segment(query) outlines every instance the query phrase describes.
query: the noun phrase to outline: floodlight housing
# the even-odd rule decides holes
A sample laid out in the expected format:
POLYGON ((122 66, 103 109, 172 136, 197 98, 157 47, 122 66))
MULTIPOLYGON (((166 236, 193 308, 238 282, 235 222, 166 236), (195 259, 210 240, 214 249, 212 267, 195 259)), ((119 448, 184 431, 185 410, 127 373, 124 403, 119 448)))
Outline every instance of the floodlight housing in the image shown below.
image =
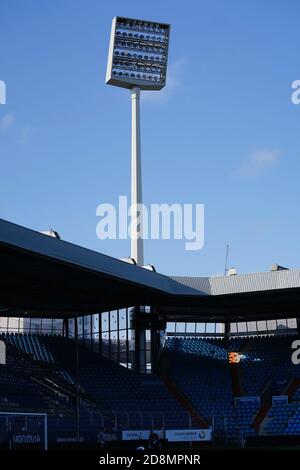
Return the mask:
POLYGON ((170 25, 151 21, 140 20, 121 17, 115 17, 112 22, 106 77, 106 83, 112 85, 130 89, 137 87, 141 90, 160 90, 165 86, 166 80, 168 53, 170 30, 170 25))

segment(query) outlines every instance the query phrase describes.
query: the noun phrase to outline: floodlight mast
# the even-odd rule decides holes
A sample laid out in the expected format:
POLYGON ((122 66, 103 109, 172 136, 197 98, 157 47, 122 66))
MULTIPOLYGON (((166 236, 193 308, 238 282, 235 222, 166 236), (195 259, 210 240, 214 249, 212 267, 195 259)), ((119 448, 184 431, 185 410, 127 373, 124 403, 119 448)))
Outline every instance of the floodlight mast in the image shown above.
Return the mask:
POLYGON ((159 90, 165 86, 166 78, 170 25, 154 22, 119 17, 115 17, 112 22, 106 77, 106 84, 127 88, 131 91, 132 111, 131 150, 131 256, 138 265, 144 265, 143 230, 142 191, 141 152, 140 115, 140 90, 159 90))
POLYGON ((131 208, 132 212, 131 229, 131 257, 136 261, 137 265, 144 265, 143 227, 142 198, 142 183, 141 160, 141 145, 140 122, 140 90, 137 86, 131 89, 132 110, 131 153, 131 208))

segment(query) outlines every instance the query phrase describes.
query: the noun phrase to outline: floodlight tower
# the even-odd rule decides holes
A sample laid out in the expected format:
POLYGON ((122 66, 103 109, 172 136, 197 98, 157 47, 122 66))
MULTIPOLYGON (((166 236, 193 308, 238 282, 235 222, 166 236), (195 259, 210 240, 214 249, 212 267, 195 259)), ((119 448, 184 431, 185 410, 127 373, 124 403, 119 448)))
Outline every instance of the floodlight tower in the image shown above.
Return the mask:
POLYGON ((142 208, 141 144, 140 127, 140 90, 160 90, 166 85, 166 79, 170 25, 149 21, 139 20, 120 17, 115 17, 112 22, 106 78, 106 83, 112 85, 129 89, 131 91, 132 111, 131 155, 131 256, 138 265, 144 265, 142 208))

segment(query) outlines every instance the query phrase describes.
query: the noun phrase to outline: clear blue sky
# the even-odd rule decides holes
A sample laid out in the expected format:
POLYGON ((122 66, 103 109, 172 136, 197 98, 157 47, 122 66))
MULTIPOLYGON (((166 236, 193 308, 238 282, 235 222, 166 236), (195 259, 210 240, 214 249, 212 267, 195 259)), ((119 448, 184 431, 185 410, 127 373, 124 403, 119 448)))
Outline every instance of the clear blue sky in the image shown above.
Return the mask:
POLYGON ((130 194, 130 100, 128 91, 104 85, 104 81, 111 20, 116 15, 158 20, 172 24, 168 84, 164 91, 150 94, 142 101, 142 146, 144 199, 146 203, 205 203, 205 247, 199 252, 185 251, 183 241, 147 241, 145 245, 145 261, 156 265, 159 271, 169 274, 203 275, 220 273, 224 270, 225 246, 230 243, 229 265, 236 266, 240 273, 265 270, 274 262, 293 267, 300 267, 299 175, 300 171, 300 106, 291 104, 291 82, 300 78, 299 27, 300 3, 296 0, 248 0, 142 1, 58 0, 0 0, 0 78, 7 83, 7 104, 0 107, 0 217, 37 230, 56 229, 64 239, 116 257, 129 256, 130 241, 101 241, 96 238, 96 206, 102 202, 116 203, 119 194, 130 194))

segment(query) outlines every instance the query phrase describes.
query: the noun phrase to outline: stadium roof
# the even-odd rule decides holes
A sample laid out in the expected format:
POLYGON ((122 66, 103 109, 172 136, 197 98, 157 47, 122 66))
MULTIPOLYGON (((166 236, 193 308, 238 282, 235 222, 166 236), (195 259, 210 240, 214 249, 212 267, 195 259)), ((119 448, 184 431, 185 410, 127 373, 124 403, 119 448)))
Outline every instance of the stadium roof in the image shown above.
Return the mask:
POLYGON ((174 276, 170 277, 181 285, 181 290, 186 287, 192 289, 196 293, 211 295, 215 295, 234 294, 252 292, 258 292, 281 289, 296 288, 300 288, 300 270, 281 270, 276 271, 239 275, 235 275, 215 277, 194 277, 174 276))
POLYGON ((266 318, 279 318, 297 315, 300 298, 300 270, 286 270, 253 274, 218 277, 168 277, 125 262, 34 231, 0 219, 0 252, 1 272, 0 295, 1 300, 0 315, 18 316, 55 317, 60 318, 74 316, 74 312, 85 314, 110 310, 137 305, 152 305, 169 320, 218 321, 266 318))

